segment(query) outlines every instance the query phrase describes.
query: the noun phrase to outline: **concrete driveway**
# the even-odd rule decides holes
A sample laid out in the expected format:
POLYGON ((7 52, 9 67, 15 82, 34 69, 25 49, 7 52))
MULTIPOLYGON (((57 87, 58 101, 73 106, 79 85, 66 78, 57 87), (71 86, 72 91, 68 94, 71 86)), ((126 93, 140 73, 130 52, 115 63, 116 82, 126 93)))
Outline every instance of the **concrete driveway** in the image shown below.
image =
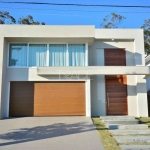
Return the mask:
POLYGON ((91 119, 92 118, 84 117, 25 117, 23 118, 14 118, 2 120, 0 120, 0 150, 104 150, 97 131, 96 131, 91 119))

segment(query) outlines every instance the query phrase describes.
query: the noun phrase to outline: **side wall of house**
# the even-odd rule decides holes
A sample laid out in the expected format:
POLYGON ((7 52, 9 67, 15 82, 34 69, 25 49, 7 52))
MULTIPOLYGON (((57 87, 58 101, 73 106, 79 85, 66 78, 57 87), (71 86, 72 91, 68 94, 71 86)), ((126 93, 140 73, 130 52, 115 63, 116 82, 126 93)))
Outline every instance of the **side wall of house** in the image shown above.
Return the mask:
MULTIPOLYGON (((150 55, 148 56, 147 56, 145 60, 145 64, 146 66, 150 66, 150 55)), ((147 92, 148 91, 150 90, 150 77, 146 79, 147 92)))
POLYGON ((150 89, 150 78, 148 78, 146 79, 147 91, 149 91, 150 89))
MULTIPOLYGON (((136 76, 136 86, 137 96, 137 100, 138 108, 137 106, 138 112, 137 116, 148 116, 148 106, 147 97, 146 80, 143 78, 146 76, 142 75, 140 76, 136 76)), ((135 66, 145 66, 145 59, 144 44, 144 40, 143 31, 142 31, 136 36, 134 44, 135 60, 135 66)), ((133 106, 134 108, 134 105, 133 106)))

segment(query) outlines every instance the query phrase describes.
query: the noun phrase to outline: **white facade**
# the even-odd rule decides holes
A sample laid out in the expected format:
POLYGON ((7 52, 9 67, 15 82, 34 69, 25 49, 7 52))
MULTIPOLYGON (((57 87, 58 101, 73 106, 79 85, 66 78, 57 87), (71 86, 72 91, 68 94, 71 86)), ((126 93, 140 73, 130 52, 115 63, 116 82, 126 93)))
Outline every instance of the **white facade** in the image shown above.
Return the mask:
MULTIPOLYGON (((86 55, 87 59, 86 66, 81 68, 81 72, 80 73, 77 67, 72 67, 72 70, 79 73, 79 78, 76 77, 75 74, 68 80, 73 81, 85 81, 86 87, 86 116, 102 116, 106 115, 106 108, 105 85, 105 77, 106 73, 102 74, 93 69, 96 66, 104 66, 104 48, 126 48, 126 63, 127 67, 134 67, 128 69, 130 73, 123 67, 118 70, 123 74, 127 74, 127 81, 128 103, 128 116, 148 116, 147 103, 147 98, 146 81, 144 78, 144 74, 150 74, 148 67, 144 67, 145 65, 144 53, 143 30, 141 29, 95 29, 94 26, 27 26, 5 25, 1 25, 0 28, 0 112, 1 118, 9 117, 9 101, 10 85, 10 81, 65 81, 67 80, 63 74, 55 73, 54 72, 57 68, 53 67, 50 74, 42 75, 38 74, 38 70, 40 67, 8 67, 9 49, 9 43, 47 43, 45 44, 53 43, 72 43, 85 43, 87 47, 87 53, 86 55), (93 74, 89 71, 88 73, 88 67, 91 67, 93 74)), ((106 71, 108 75, 109 74, 117 74, 117 68, 114 67, 113 72, 110 68, 106 71), (114 71, 116 68, 116 72, 114 71)))

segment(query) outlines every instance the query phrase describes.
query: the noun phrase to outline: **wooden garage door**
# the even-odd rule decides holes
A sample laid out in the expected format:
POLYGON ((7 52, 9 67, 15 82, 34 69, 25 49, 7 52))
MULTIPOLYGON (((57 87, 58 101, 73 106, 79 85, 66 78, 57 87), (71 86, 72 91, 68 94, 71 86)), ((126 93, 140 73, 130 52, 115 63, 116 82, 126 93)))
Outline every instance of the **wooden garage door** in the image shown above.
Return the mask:
POLYGON ((64 116, 81 115, 85 115, 85 83, 83 82, 54 82, 52 83, 35 83, 34 103, 34 116, 64 116))
POLYGON ((9 114, 10 118, 11 116, 14 117, 33 116, 33 108, 34 92, 34 82, 11 82, 10 85, 10 101, 9 114))
POLYGON ((66 116, 77 115, 75 116, 81 115, 85 115, 85 82, 34 82, 11 82, 10 85, 10 103, 9 116, 12 117, 34 116, 66 116))

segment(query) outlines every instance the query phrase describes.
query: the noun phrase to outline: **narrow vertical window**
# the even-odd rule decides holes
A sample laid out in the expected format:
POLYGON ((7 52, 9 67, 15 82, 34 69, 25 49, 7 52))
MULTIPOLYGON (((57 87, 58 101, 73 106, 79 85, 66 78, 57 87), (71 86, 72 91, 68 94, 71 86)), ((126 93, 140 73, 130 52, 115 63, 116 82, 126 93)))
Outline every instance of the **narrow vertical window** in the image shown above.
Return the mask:
POLYGON ((50 44, 49 47, 49 65, 52 66, 66 66, 66 48, 67 50, 66 44, 50 44))
POLYGON ((9 66, 27 66, 27 44, 10 44, 9 53, 9 66))
POLYGON ((32 66, 46 66, 46 59, 47 45, 45 44, 30 44, 29 47, 29 64, 30 68, 32 66))

